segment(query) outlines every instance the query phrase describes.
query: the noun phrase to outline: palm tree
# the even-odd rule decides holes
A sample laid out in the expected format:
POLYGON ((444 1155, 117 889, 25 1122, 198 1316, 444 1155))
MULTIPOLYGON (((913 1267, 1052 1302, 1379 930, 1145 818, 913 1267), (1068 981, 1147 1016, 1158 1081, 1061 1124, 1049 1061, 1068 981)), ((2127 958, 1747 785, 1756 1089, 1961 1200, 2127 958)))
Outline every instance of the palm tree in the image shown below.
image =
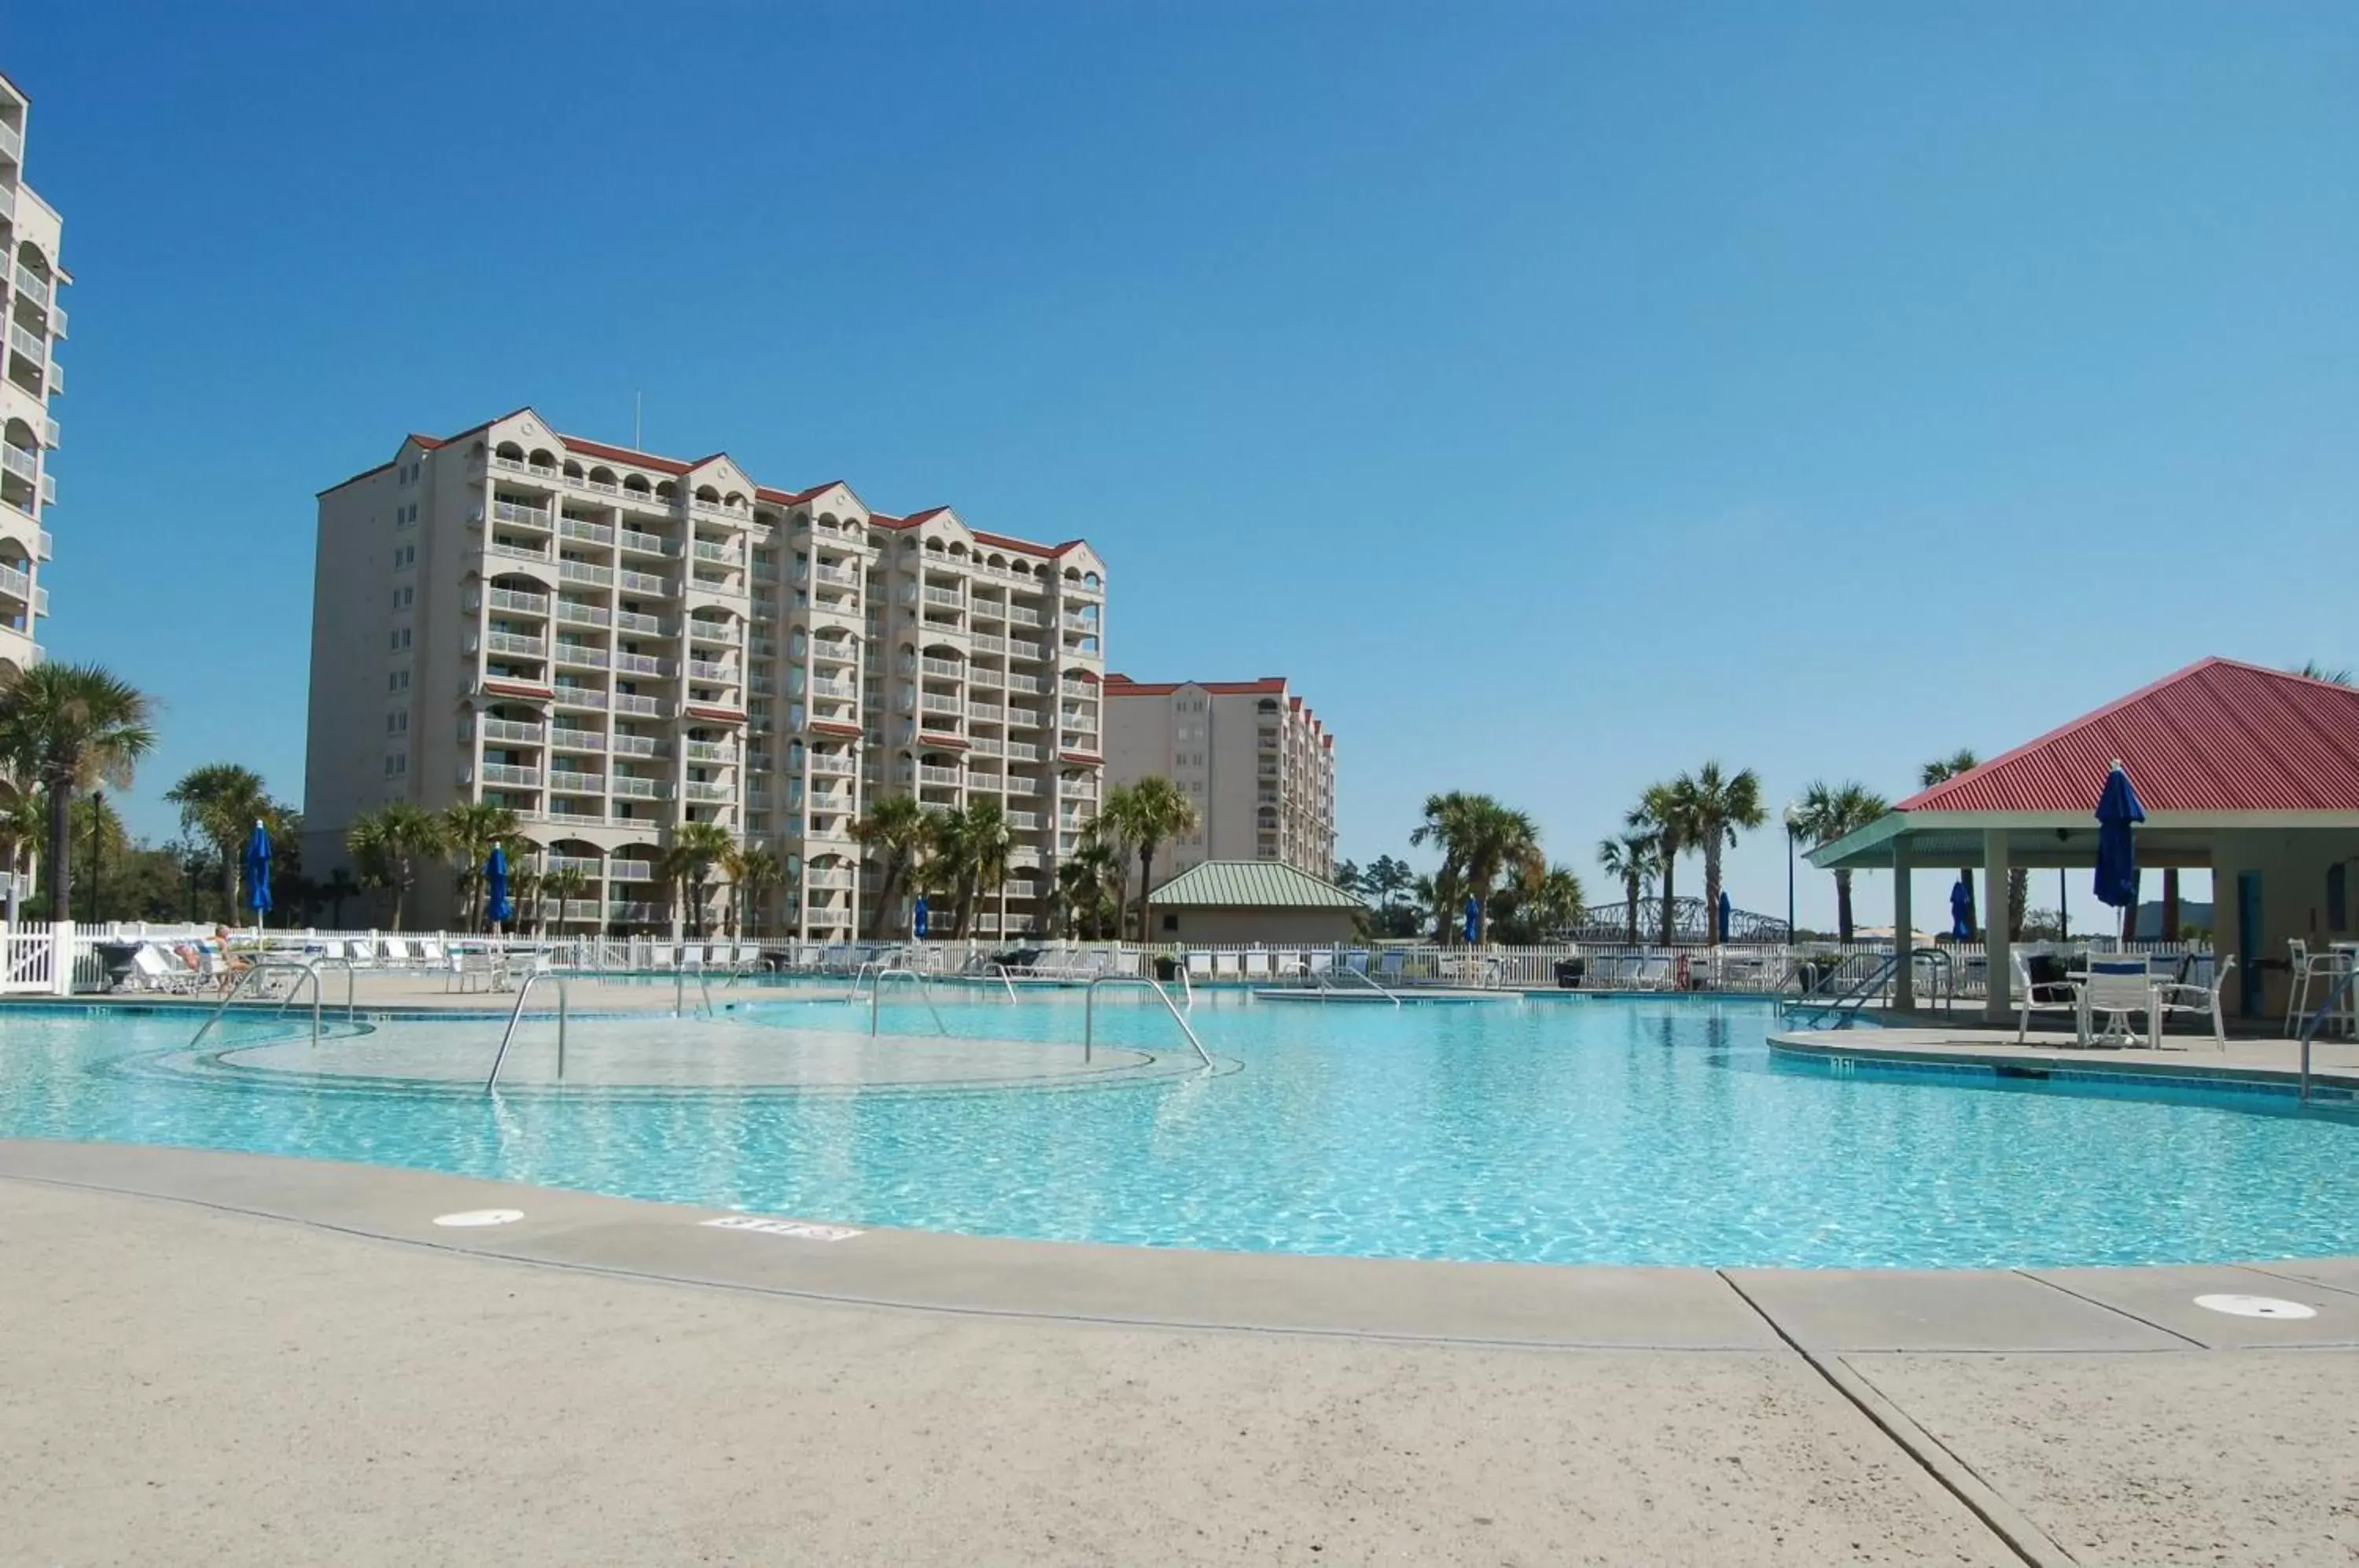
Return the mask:
MULTIPOLYGON (((1794 818, 1794 831, 1815 847, 1832 844, 1883 818, 1889 811, 1889 803, 1855 780, 1832 785, 1822 780, 1808 785, 1794 818)), ((1854 939, 1853 872, 1846 866, 1834 870, 1837 893, 1839 941, 1847 944, 1854 939)), ((1906 942, 1906 936, 1897 935, 1896 942, 1906 942)))
POLYGON ((663 855, 665 878, 686 891, 694 912, 692 935, 704 936, 706 887, 712 872, 734 845, 733 834, 714 822, 690 821, 680 823, 673 830, 671 842, 663 855))
POLYGON ((18 673, 0 694, 0 756, 21 784, 39 784, 47 796, 50 920, 68 921, 71 809, 75 793, 104 783, 129 789, 138 762, 155 747, 154 701, 100 666, 43 663, 18 673))
POLYGON ((1724 775, 1717 761, 1707 761, 1692 775, 1683 774, 1676 785, 1683 799, 1687 822, 1687 847, 1701 851, 1705 863, 1704 917, 1710 945, 1719 945, 1720 927, 1717 914, 1723 884, 1722 872, 1723 850, 1734 845, 1740 832, 1760 828, 1766 820, 1758 776, 1749 768, 1724 775))
POLYGON ((1056 874, 1059 896, 1066 915, 1068 933, 1094 941, 1117 931, 1122 919, 1126 861, 1120 851, 1103 843, 1086 842, 1059 864, 1056 874))
POLYGON ((1137 903, 1139 941, 1149 941, 1153 859, 1162 842, 1194 832, 1198 822, 1197 811, 1187 797, 1169 778, 1152 776, 1111 790, 1102 807, 1099 822, 1113 821, 1115 830, 1136 849, 1142 881, 1137 903))
POLYGON ((342 930, 342 913, 345 903, 362 890, 348 869, 340 866, 334 869, 319 887, 320 896, 330 907, 332 928, 342 930))
POLYGON ((1004 809, 996 799, 983 796, 970 802, 963 813, 951 813, 960 819, 955 832, 957 882, 957 901, 952 931, 955 938, 965 938, 973 907, 980 898, 996 894, 1006 879, 1014 844, 1004 809))
POLYGON ((592 886, 589 875, 579 866, 564 866, 544 873, 539 880, 543 896, 557 905, 557 926, 561 936, 565 927, 567 905, 587 897, 592 886))
POLYGON ((1643 791, 1639 803, 1625 815, 1625 830, 1645 834, 1653 840, 1660 885, 1660 942, 1667 947, 1673 942, 1676 929, 1675 877, 1678 857, 1687 844, 1690 826, 1686 798, 1675 782, 1651 785, 1643 791))
POLYGON ((2339 685, 2349 686, 2354 684, 2353 670, 2348 667, 2329 667, 2311 659, 2305 661, 2291 672, 2305 678, 2339 685))
POLYGON ((769 896, 784 879, 783 866, 774 852, 762 846, 748 846, 734 849, 725 865, 744 915, 745 934, 759 941, 762 909, 769 896))
POLYGON ((1495 887, 1504 876, 1527 895, 1543 879, 1547 870, 1536 825, 1527 814, 1506 807, 1487 796, 1476 796, 1476 806, 1466 821, 1468 836, 1460 852, 1466 893, 1475 901, 1477 944, 1488 939, 1489 907, 1495 887))
MULTIPOLYGON (((1978 755, 1970 748, 1962 748, 1951 754, 1925 762, 1919 770, 1920 786, 1930 789, 1979 766, 1978 755)), ((2017 866, 2009 871, 2007 925, 2011 939, 2020 939, 2027 899, 2029 869, 2017 866)), ((1971 869, 1961 866, 1958 877, 1973 887, 1971 869)), ((1986 924, 1991 911, 1984 911, 1986 924)))
POLYGON ((38 787, 21 788, 11 780, 0 777, 0 871, 13 879, 22 878, 28 867, 34 854, 46 839, 48 816, 46 798, 38 787))
POLYGON ((515 810, 491 801, 456 801, 443 811, 444 846, 455 873, 455 885, 461 898, 462 924, 471 931, 478 923, 485 887, 485 864, 495 847, 514 847, 521 842, 521 824, 515 810))
POLYGON ((1085 824, 1082 845, 1103 850, 1113 861, 1111 893, 1115 906, 1115 917, 1109 935, 1119 940, 1128 907, 1128 874, 1133 844, 1127 834, 1126 822, 1131 814, 1131 786, 1116 784, 1106 790, 1100 803, 1097 815, 1085 824))
POLYGON ((397 800, 387 803, 379 812, 357 817, 348 831, 347 844, 362 885, 389 888, 395 896, 391 930, 401 931, 408 890, 414 886, 419 863, 443 853, 447 841, 443 819, 410 802, 397 800))
POLYGON ((221 858, 224 920, 234 923, 238 917, 243 873, 243 849, 253 825, 261 822, 275 839, 286 837, 285 811, 268 796, 261 776, 240 764, 223 762, 201 766, 185 774, 163 798, 179 808, 183 833, 208 842, 221 858))
POLYGON ((1657 841, 1652 833, 1633 829, 1600 841, 1597 853, 1601 869, 1623 885, 1625 903, 1625 944, 1634 947, 1638 943, 1638 908, 1658 870, 1657 841))
POLYGON ((1464 878, 1464 847, 1473 836, 1472 818, 1480 798, 1459 790, 1430 795, 1423 805, 1421 823, 1409 834, 1412 847, 1431 844, 1440 850, 1442 861, 1430 878, 1430 887, 1421 892, 1435 920, 1435 941, 1447 942, 1456 927, 1452 916, 1464 878))
POLYGON ((852 836, 879 860, 880 868, 877 897, 870 913, 868 935, 873 940, 878 936, 887 911, 896 904, 912 866, 929 842, 929 814, 913 796, 891 794, 871 803, 864 814, 851 826, 852 836))
POLYGON ((1560 864, 1545 867, 1538 876, 1521 886, 1514 896, 1513 917, 1518 934, 1510 940, 1534 942, 1558 940, 1579 920, 1585 906, 1585 891, 1576 872, 1560 864))

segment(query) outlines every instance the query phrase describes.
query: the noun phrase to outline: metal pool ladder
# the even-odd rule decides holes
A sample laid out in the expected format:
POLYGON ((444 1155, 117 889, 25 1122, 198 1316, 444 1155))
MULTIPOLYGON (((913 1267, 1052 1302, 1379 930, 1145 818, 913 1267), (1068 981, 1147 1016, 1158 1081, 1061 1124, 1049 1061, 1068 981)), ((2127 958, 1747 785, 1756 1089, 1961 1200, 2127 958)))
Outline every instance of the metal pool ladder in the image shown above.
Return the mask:
POLYGON ((940 1016, 931 995, 929 979, 907 966, 878 966, 871 979, 871 1036, 875 1037, 879 1031, 879 1014, 884 981, 894 976, 906 977, 917 985, 940 1033, 947 1037, 950 1033, 940 1016))
POLYGON ((2335 1013, 2359 976, 2359 964, 2354 964, 2341 977, 2323 1001, 2303 1026, 2299 1037, 2299 1098, 2303 1103, 2309 1103, 2312 1093, 2312 1047, 2316 1036, 2330 1017, 2335 1013))
POLYGON ((1144 975, 1100 975, 1090 980, 1085 989, 1084 1062, 1093 1060, 1094 995, 1100 986, 1111 984, 1141 985, 1152 990, 1208 1069, 1213 1065, 1212 1060, 1186 1019, 1160 983, 1144 975))
POLYGON ((519 986, 516 999, 484 1085, 487 1094, 494 1089, 506 1053, 533 986, 543 980, 552 981, 559 990, 557 1076, 561 1080, 564 1072, 567 1027, 570 999, 564 977, 551 971, 537 971, 527 975, 519 986))
POLYGON ((356 1021, 355 987, 355 968, 348 959, 321 954, 297 964, 284 960, 258 959, 239 975, 189 1043, 193 1051, 221 1020, 232 1002, 267 972, 297 972, 299 976, 279 1007, 280 1018, 299 992, 305 978, 310 982, 313 1000, 311 1042, 316 1047, 321 1035, 322 987, 317 971, 327 964, 341 967, 347 975, 347 1024, 356 1021))

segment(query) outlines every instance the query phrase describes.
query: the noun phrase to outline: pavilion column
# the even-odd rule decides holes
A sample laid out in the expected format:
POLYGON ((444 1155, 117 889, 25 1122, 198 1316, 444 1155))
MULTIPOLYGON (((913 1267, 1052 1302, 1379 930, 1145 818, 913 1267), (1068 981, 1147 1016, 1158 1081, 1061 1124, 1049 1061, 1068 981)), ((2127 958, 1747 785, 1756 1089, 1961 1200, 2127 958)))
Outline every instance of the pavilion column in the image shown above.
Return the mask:
POLYGON ((2014 1015, 2008 896, 2009 859, 2007 837, 2003 830, 1984 831, 1984 880, 1982 910, 1984 920, 1987 976, 1984 1022, 2004 1026, 2014 1015))
POLYGON ((1897 1012, 1912 1012, 1916 1005, 1913 985, 1913 927, 1911 866, 1908 856, 1897 839, 1893 854, 1894 895, 1894 934, 1896 964, 1893 1006, 1897 1012))

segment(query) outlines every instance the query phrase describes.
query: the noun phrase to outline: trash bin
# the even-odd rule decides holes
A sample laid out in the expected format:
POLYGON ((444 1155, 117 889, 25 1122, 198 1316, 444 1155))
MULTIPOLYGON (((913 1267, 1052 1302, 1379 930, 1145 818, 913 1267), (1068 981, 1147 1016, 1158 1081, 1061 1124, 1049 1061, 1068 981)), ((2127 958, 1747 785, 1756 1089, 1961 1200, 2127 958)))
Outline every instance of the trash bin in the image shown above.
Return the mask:
POLYGON ((1585 982, 1586 958, 1577 956, 1556 961, 1553 967, 1557 988, 1571 989, 1581 988, 1585 982))
POLYGON ((1179 961, 1169 955, 1157 955, 1152 960, 1155 977, 1159 983, 1174 982, 1178 977, 1179 961))

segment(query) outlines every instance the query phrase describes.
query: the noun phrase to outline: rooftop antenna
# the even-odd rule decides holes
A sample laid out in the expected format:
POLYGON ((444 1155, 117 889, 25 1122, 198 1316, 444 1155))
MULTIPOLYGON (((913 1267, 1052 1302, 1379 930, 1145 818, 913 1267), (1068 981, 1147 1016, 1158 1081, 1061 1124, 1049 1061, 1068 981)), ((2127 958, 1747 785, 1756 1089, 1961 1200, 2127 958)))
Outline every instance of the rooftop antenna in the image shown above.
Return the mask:
POLYGON ((643 450, 642 423, 643 403, 643 392, 635 390, 634 400, 634 433, 633 447, 635 451, 643 450))

